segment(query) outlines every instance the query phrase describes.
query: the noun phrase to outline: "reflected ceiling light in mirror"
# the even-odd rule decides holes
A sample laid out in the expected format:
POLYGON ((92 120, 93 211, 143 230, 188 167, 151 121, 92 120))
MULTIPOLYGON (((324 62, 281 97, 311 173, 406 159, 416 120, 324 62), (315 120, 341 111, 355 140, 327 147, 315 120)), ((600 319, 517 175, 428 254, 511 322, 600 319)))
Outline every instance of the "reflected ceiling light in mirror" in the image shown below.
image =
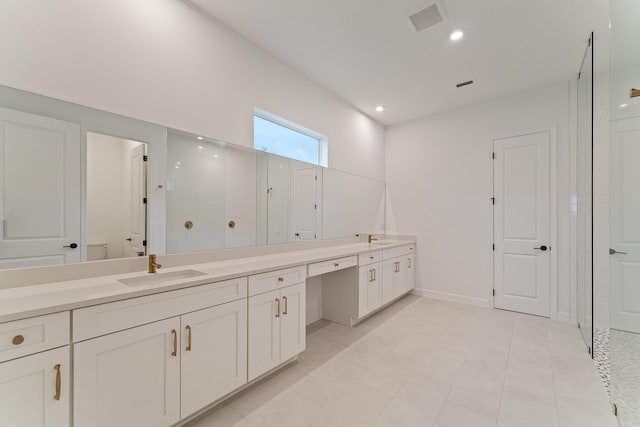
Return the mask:
POLYGON ((620 108, 624 108, 628 106, 630 104, 626 103, 622 103, 624 104, 620 104, 619 107, 620 108))
POLYGON ((384 105, 380 105, 376 107, 376 111, 379 112, 383 112, 385 110, 385 106, 384 105))
POLYGON ((198 145, 198 149, 202 150, 204 147, 200 145, 199 147, 198 145))
POLYGON ((456 30, 452 32, 450 36, 450 40, 455 41, 461 40, 464 35, 464 32, 461 30, 456 30))
POLYGON ((203 137, 202 136, 198 136, 197 139, 199 140, 203 140, 203 137))

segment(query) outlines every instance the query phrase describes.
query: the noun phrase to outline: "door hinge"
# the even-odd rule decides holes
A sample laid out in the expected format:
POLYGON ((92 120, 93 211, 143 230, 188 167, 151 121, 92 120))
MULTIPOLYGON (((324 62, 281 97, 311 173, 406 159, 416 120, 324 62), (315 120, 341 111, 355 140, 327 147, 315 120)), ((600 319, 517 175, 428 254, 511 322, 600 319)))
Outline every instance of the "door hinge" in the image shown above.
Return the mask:
POLYGON ((495 251, 495 244, 492 244, 492 250, 495 251))
POLYGON ((318 178, 316 174, 315 178, 316 182, 318 178))
POLYGON ((148 161, 148 155, 143 155, 143 161, 148 161))
POLYGON ((492 289, 492 296, 495 296, 495 289, 492 289))
POLYGON ((495 205, 495 197, 491 197, 492 206, 493 205, 495 205))
POLYGON ((317 237, 316 233, 315 235, 314 233, 314 239, 318 238, 317 237))
POLYGON ((146 247, 147 246, 147 242, 148 241, 144 240, 142 241, 142 245, 146 247))
POLYGON ((492 159, 495 159, 496 158, 495 153, 496 152, 492 152, 492 159))
POLYGON ((314 204, 314 210, 317 210, 317 204, 314 204))
POLYGON ((618 408, 616 404, 614 403, 613 402, 612 407, 614 416, 618 417, 618 408))
POLYGON ((143 204, 147 204, 147 197, 144 197, 143 200, 143 204))

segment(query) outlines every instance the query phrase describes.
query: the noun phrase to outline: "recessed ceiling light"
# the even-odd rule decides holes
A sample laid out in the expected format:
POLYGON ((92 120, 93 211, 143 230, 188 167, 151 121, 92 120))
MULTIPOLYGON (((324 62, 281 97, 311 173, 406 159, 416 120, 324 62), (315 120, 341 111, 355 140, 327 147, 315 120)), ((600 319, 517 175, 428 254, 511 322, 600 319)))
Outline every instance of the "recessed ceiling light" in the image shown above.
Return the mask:
POLYGON ((376 107, 376 111, 379 112, 381 112, 385 110, 385 106, 381 105, 380 105, 376 107))
POLYGON ((198 149, 202 150, 203 148, 204 147, 200 145, 199 144, 198 149))
POLYGON ((624 108, 628 106, 630 104, 625 103, 624 104, 620 104, 619 107, 620 108, 624 108))
POLYGON ((215 158, 219 158, 220 157, 216 154, 211 157, 215 158))
POLYGON ((460 40, 464 35, 463 31, 459 30, 456 30, 452 32, 450 36, 450 40, 455 41, 460 40))
POLYGON ((203 137, 202 136, 198 136, 197 139, 199 140, 203 140, 203 137))

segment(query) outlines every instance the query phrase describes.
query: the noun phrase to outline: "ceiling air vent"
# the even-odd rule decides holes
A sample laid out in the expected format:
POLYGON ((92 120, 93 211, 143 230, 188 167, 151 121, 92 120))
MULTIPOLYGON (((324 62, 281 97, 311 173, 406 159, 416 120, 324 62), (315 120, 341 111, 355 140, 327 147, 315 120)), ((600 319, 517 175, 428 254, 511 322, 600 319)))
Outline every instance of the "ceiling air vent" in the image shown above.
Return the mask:
POLYGON ((442 9, 435 3, 425 6, 423 6, 417 10, 413 10, 408 13, 409 18, 415 29, 418 32, 426 29, 444 20, 442 9))

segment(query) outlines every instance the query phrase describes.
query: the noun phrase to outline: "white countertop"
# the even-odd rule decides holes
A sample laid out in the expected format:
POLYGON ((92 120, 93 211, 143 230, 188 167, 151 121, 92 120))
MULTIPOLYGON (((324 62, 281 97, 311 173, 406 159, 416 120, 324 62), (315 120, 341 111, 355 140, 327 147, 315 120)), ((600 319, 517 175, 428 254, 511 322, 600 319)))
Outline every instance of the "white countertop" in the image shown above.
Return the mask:
POLYGON ((248 257, 162 269, 158 273, 165 273, 186 270, 195 270, 206 274, 205 275, 182 279, 167 280, 161 283, 128 285, 119 282, 120 279, 142 276, 148 276, 147 272, 120 274, 6 289, 0 290, 0 323, 30 317, 74 309, 194 286, 222 281, 230 279, 290 267, 308 264, 366 252, 378 251, 415 243, 407 240, 387 240, 376 244, 357 243, 317 248, 298 251, 248 257))

